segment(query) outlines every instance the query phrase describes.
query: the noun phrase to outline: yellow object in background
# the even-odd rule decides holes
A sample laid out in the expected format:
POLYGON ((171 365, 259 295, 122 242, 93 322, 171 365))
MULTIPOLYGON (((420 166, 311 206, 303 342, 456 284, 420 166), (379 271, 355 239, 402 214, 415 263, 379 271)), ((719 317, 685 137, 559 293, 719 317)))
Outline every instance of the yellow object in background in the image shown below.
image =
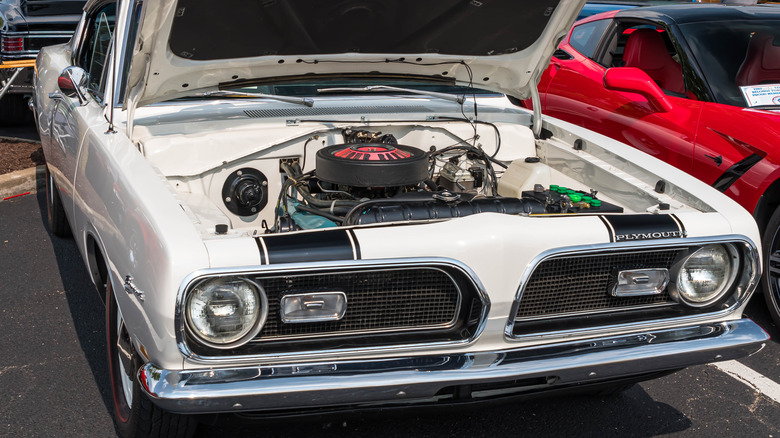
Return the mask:
POLYGON ((9 68, 16 68, 35 67, 35 59, 29 59, 27 60, 19 60, 0 62, 0 69, 9 68))

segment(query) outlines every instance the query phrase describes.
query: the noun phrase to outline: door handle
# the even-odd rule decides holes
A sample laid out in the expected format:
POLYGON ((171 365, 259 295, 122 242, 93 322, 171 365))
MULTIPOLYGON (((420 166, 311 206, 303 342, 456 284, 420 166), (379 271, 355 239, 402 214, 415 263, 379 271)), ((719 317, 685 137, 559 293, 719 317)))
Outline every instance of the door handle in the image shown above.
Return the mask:
POLYGON ((722 155, 716 156, 705 154, 704 156, 713 160, 718 167, 722 164, 723 160, 722 155))

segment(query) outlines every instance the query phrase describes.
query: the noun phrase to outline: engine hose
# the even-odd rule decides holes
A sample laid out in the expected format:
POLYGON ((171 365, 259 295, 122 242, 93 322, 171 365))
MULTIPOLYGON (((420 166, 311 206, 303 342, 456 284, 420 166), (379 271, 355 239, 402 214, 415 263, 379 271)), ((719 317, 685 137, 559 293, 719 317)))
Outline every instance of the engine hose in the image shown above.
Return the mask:
POLYGON ((305 201, 313 206, 323 208, 329 208, 344 207, 351 208, 357 205, 360 202, 354 201, 338 200, 334 201, 330 200, 324 200, 318 199, 311 195, 306 184, 303 181, 303 177, 307 177, 309 174, 296 174, 292 166, 286 163, 282 163, 281 166, 287 175, 289 179, 304 199, 305 201))
POLYGON ((315 208, 302 204, 298 204, 295 208, 301 211, 310 213, 321 216, 334 222, 339 223, 343 223, 343 218, 339 217, 315 208))
POLYGON ((359 204, 359 201, 336 200, 337 201, 317 199, 308 192, 308 188, 303 184, 295 184, 298 191, 307 203, 311 204, 312 206, 329 209, 332 207, 334 208, 339 207, 353 207, 359 204))

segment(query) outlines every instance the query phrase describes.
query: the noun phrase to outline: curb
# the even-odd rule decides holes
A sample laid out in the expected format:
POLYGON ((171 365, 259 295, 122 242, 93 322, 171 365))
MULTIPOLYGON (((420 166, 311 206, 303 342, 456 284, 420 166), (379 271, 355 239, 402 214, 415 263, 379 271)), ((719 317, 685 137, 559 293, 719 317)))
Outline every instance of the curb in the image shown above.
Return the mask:
POLYGON ((0 140, 17 142, 32 143, 36 143, 41 144, 41 140, 39 139, 26 138, 22 137, 6 136, 0 136, 0 140))
POLYGON ((37 193, 37 190, 45 188, 45 166, 42 165, 1 175, 0 176, 0 202, 15 197, 24 195, 37 193))

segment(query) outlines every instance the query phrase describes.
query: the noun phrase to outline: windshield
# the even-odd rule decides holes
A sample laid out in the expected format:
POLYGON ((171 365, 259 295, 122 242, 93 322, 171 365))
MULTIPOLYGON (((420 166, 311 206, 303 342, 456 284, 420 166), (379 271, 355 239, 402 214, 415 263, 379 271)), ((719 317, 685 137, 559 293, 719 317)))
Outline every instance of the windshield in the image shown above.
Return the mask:
POLYGON ((739 87, 774 83, 780 85, 780 20, 743 20, 724 23, 702 22, 684 24, 680 27, 707 81, 712 89, 716 102, 746 108, 747 103, 739 87))

